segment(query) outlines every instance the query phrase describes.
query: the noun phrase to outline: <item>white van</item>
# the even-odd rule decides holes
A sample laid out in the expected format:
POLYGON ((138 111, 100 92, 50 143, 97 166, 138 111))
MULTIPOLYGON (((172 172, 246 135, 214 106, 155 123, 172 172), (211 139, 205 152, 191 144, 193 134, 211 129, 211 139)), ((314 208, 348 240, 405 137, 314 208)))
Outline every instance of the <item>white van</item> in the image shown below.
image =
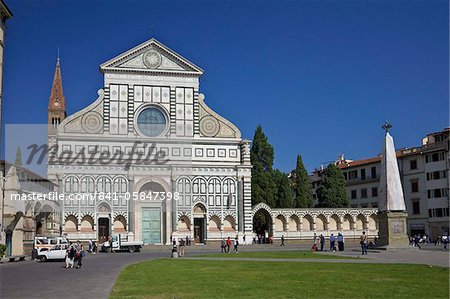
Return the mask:
POLYGON ((59 236, 53 237, 41 236, 39 236, 34 238, 34 248, 36 251, 36 255, 39 256, 42 252, 47 251, 51 249, 57 245, 65 245, 66 247, 70 244, 68 244, 68 240, 64 237, 59 236))

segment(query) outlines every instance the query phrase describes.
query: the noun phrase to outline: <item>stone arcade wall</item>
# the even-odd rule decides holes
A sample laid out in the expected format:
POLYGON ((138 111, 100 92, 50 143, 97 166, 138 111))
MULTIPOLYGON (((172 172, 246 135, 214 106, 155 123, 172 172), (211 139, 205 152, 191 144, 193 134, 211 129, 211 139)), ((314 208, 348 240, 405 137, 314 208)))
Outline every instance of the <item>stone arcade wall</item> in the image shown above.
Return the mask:
POLYGON ((275 238, 280 238, 283 234, 286 239, 312 239, 315 233, 318 237, 322 234, 327 237, 332 233, 336 236, 339 232, 343 234, 345 238, 358 238, 364 230, 370 237, 375 237, 378 233, 377 209, 331 208, 290 209, 273 209, 264 203, 260 203, 252 207, 252 219, 260 210, 268 216, 271 221, 269 230, 272 232, 275 238))

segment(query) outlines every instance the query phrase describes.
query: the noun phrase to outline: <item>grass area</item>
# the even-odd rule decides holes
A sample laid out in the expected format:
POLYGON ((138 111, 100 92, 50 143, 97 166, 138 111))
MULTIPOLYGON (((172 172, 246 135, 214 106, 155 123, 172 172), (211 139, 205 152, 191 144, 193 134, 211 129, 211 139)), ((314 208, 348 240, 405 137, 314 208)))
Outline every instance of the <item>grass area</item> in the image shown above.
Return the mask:
POLYGON ((110 298, 261 298, 365 298, 449 298, 449 269, 440 267, 429 268, 423 265, 385 264, 317 263, 281 262, 263 262, 219 260, 212 261, 200 260, 162 259, 144 262, 126 267, 120 275, 112 291, 110 298))
POLYGON ((262 251, 258 252, 241 252, 237 254, 233 253, 227 254, 222 254, 220 253, 216 254, 200 255, 197 257, 204 257, 227 258, 273 258, 294 259, 292 258, 301 259, 312 259, 310 258, 317 259, 353 259, 353 257, 347 257, 335 255, 321 254, 316 252, 306 251, 262 251))

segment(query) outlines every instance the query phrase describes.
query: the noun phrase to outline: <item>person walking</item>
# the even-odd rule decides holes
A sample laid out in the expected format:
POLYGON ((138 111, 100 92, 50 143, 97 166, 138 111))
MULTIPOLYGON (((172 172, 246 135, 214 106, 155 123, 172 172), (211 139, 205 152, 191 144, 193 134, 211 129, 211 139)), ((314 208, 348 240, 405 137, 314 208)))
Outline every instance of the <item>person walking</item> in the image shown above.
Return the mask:
POLYGON ((445 235, 443 236, 442 237, 442 242, 444 245, 443 250, 447 250, 447 245, 449 241, 449 236, 445 235))
POLYGON ((91 238, 89 241, 88 247, 88 251, 89 253, 93 253, 93 242, 91 238))
POLYGON ((184 256, 185 244, 185 242, 183 238, 180 238, 179 243, 179 256, 182 257, 184 256))
POLYGON ((93 254, 97 254, 98 253, 98 249, 97 244, 94 240, 93 242, 93 246, 92 244, 93 248, 93 254))
POLYGON ((230 253, 230 248, 232 244, 232 242, 230 238, 229 236, 226 242, 227 246, 227 253, 230 253))
POLYGON ((320 244, 320 251, 323 251, 325 240, 324 236, 323 235, 322 233, 319 238, 320 244))
POLYGON ((238 247, 239 243, 238 241, 238 237, 236 236, 233 242, 234 248, 234 252, 237 253, 238 253, 238 247))
POLYGON ((78 262, 76 268, 79 269, 82 267, 82 260, 84 253, 84 249, 82 244, 79 240, 77 243, 76 252, 77 260, 78 262))
POLYGON ((414 246, 419 248, 420 249, 421 249, 420 245, 419 242, 420 244, 420 239, 419 235, 416 234, 414 238, 414 246))
POLYGON ((331 233, 330 238, 330 251, 335 251, 335 235, 334 237, 333 233, 331 233))
POLYGON ((226 244, 225 239, 222 239, 221 244, 221 253, 226 253, 226 244))
POLYGON ((64 268, 73 268, 74 264, 74 258, 76 254, 76 250, 72 243, 71 243, 69 247, 67 248, 66 253, 66 267, 64 268))
POLYGON ((284 235, 282 235, 281 238, 281 242, 280 246, 285 246, 285 242, 284 235))
POLYGON ((363 231, 361 236, 360 237, 360 242, 362 255, 367 255, 367 250, 368 238, 366 234, 365 235, 365 231, 363 231))
POLYGON ((340 233, 339 232, 337 238, 338 246, 338 250, 340 251, 344 251, 344 238, 342 234, 340 233))
POLYGON ((105 252, 108 253, 109 250, 112 254, 113 252, 113 245, 112 238, 111 234, 108 238, 108 244, 109 248, 105 248, 105 252))
POLYGON ((172 244, 171 255, 172 258, 178 258, 178 250, 176 242, 176 240, 173 240, 172 244))

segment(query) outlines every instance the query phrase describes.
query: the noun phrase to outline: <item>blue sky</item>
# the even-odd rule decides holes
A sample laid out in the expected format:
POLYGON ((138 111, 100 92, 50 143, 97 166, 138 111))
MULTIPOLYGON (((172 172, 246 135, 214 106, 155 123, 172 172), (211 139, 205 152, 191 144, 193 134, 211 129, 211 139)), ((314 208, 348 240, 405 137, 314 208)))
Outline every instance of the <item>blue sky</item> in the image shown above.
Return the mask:
POLYGON ((275 167, 287 172, 294 167, 297 153, 301 153, 309 171, 344 154, 347 158, 358 159, 373 156, 380 152, 383 135, 381 124, 388 119, 393 125, 392 134, 398 147, 416 146, 427 133, 441 130, 449 124, 449 10, 447 1, 235 1, 6 1, 15 17, 8 21, 4 70, 3 123, 46 123, 47 108, 58 46, 60 50, 64 90, 69 115, 95 100, 97 90, 104 84, 98 66, 113 57, 153 37, 187 58, 205 70, 199 89, 205 94, 208 105, 237 125, 245 138, 252 139, 256 125, 261 124, 275 150, 275 167))

